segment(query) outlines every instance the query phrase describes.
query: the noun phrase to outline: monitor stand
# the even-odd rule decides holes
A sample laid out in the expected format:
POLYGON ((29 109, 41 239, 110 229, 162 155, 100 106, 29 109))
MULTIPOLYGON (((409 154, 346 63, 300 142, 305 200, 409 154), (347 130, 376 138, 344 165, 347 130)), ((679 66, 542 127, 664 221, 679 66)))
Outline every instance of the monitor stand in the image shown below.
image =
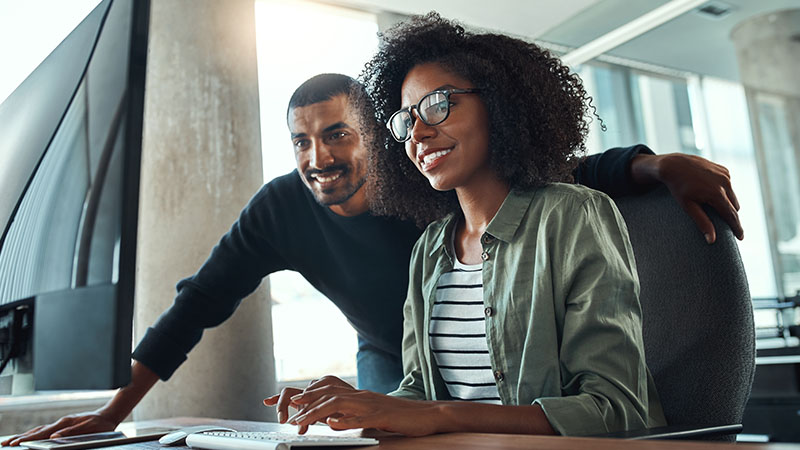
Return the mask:
POLYGON ((28 360, 27 368, 22 368, 27 364, 20 364, 14 360, 4 372, 9 375, 0 376, 0 396, 10 396, 30 395, 34 393, 34 377, 28 360))

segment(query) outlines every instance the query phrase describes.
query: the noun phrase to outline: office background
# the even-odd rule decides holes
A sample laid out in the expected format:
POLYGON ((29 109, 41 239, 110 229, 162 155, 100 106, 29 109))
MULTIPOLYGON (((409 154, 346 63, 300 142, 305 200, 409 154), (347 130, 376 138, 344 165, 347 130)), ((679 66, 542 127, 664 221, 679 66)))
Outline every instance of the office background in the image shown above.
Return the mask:
MULTIPOLYGON (((498 1, 489 6, 479 1, 421 1, 343 0, 322 2, 277 0, 154 0, 145 138, 145 165, 154 168, 143 175, 142 230, 153 238, 141 238, 136 336, 170 303, 175 281, 192 273, 259 184, 295 168, 285 122, 285 106, 295 86, 319 72, 340 72, 355 76, 377 46, 376 32, 412 14, 435 9, 472 27, 501 31, 536 42, 564 55, 661 9, 661 25, 644 24, 627 32, 624 42, 573 68, 582 77, 608 129, 605 133, 594 123, 588 144, 590 154, 609 147, 645 142, 658 153, 681 152, 703 156, 730 168, 746 237, 740 246, 753 297, 771 299, 794 295, 800 285, 800 88, 794 79, 800 63, 800 5, 794 0, 665 1, 651 0, 498 1), (183 215, 187 201, 211 207, 201 220, 183 215), (176 244, 171 234, 189 223, 195 229, 176 244), (688 10, 668 19, 670 5, 688 10), (163 253, 181 252, 179 264, 163 253)), ((255 391, 267 391, 278 385, 299 383, 329 372, 351 378, 355 373, 356 335, 335 308, 296 274, 289 272, 273 275, 241 312, 230 323, 208 335, 190 360, 193 370, 182 369, 174 381, 160 387, 164 395, 150 395, 137 412, 141 418, 161 417, 204 407, 210 416, 225 416, 213 407, 228 397, 253 406, 229 411, 243 418, 263 418, 255 391), (261 354, 239 369, 222 374, 200 361, 217 357, 227 347, 237 350, 220 363, 240 361, 241 351, 261 354), (253 389, 230 389, 228 378, 251 377, 253 389), (214 398, 199 392, 212 378, 220 387, 214 398), (303 329, 326 330, 325 340, 303 329), (191 394, 178 401, 177 386, 191 394), (248 351, 236 345, 242 341, 251 343, 248 351)), ((94 0, 0 2, 1 60, 9 62, 0 75, 1 101, 98 2, 94 0)), ((41 394, 27 398, 0 398, 0 433, 18 431, 21 424, 8 420, 12 415, 36 422, 103 403, 109 392, 41 394)), ((796 310, 756 309, 762 347, 798 345, 788 326, 798 321, 796 310)))

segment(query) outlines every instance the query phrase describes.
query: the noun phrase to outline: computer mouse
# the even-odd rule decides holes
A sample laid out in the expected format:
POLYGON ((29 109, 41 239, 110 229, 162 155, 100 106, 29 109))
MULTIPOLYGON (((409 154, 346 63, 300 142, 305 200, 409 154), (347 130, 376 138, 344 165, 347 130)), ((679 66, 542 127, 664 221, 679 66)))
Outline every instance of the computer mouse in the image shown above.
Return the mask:
POLYGON ((166 446, 173 445, 183 445, 186 437, 190 434, 211 431, 218 431, 235 432, 237 431, 226 427, 211 425, 200 425, 180 429, 165 435, 159 439, 159 443, 166 446))

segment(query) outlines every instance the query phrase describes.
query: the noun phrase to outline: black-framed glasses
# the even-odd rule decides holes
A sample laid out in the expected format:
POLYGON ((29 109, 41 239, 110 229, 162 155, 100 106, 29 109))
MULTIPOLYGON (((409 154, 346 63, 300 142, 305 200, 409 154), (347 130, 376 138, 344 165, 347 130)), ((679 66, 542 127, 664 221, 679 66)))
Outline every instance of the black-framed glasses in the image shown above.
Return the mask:
POLYGON ((392 115, 386 125, 395 140, 399 142, 404 142, 410 139, 410 134, 414 124, 415 118, 411 111, 416 110, 418 117, 426 124, 430 126, 438 125, 443 122, 448 118, 450 111, 450 96, 454 94, 468 94, 481 92, 478 88, 463 89, 457 89, 440 90, 433 91, 425 95, 417 104, 399 110, 392 115))

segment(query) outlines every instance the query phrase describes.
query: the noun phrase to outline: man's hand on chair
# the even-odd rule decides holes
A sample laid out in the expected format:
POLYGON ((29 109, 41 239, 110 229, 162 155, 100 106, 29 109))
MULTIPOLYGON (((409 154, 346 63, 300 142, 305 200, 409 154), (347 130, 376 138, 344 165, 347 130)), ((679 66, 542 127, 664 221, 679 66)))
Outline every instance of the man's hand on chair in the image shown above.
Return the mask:
POLYGON ((631 163, 631 175, 635 183, 644 184, 660 182, 666 185, 676 200, 693 220, 705 237, 706 241, 710 244, 716 241, 716 230, 701 205, 709 205, 729 224, 734 234, 739 240, 743 240, 743 232, 738 213, 740 206, 731 184, 729 171, 723 166, 697 156, 679 153, 672 154, 656 155, 641 154, 634 157, 631 163))

